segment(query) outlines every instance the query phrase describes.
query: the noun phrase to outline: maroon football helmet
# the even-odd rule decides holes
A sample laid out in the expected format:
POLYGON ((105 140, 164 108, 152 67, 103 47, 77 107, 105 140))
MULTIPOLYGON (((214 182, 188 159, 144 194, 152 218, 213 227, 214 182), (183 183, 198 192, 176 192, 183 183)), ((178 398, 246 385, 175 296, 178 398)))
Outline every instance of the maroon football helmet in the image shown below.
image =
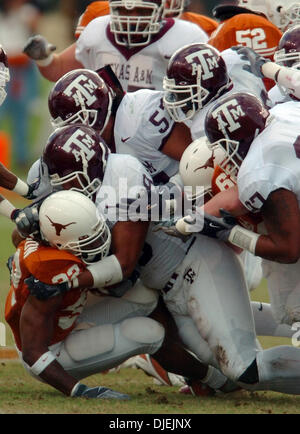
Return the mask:
POLYGON ((50 136, 44 148, 42 158, 43 163, 47 166, 50 178, 51 185, 55 188, 62 185, 62 188, 78 191, 93 199, 95 194, 100 187, 103 179, 108 157, 110 152, 100 135, 94 129, 84 125, 75 124, 61 127, 55 130, 50 136))
POLYGON ((300 69, 300 23, 285 32, 281 38, 278 45, 278 50, 275 52, 274 59, 276 63, 281 64, 287 67, 290 67, 300 69))
POLYGON ((180 122, 188 119, 192 119, 196 113, 211 101, 217 98, 225 92, 232 84, 227 71, 226 65, 218 50, 208 44, 200 43, 195 43, 181 48, 174 53, 169 62, 166 75, 163 80, 164 96, 164 105, 173 119, 180 122))
POLYGON ((52 117, 52 124, 55 128, 74 123, 81 123, 94 128, 101 134, 105 127, 110 116, 114 94, 110 88, 106 85, 104 81, 96 72, 85 69, 78 69, 69 72, 59 79, 54 86, 49 95, 48 102, 49 110, 52 117))
POLYGON ((5 89, 6 85, 6 84, 10 79, 10 75, 8 67, 8 62, 6 53, 0 44, 0 104, 1 106, 5 99, 7 94, 5 89))
POLYGON ((246 156, 253 141, 256 137, 268 124, 271 118, 269 112, 265 107, 259 98, 249 93, 241 93, 232 94, 219 100, 207 113, 205 121, 205 132, 208 138, 212 148, 216 146, 222 146, 226 153, 227 157, 220 165, 227 175, 231 176, 236 174, 243 160, 246 156))
POLYGON ((110 31, 114 34, 116 42, 120 45, 131 48, 133 47, 144 46, 149 44, 153 35, 157 34, 161 30, 162 15, 164 10, 165 0, 109 0, 110 12, 110 31))

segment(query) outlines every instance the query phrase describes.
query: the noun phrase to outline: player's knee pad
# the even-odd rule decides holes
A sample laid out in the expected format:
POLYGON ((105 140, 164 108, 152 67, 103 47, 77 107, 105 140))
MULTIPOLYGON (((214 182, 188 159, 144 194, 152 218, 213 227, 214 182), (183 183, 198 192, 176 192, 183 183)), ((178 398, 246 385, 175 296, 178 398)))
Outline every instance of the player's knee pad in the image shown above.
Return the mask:
POLYGON ((151 354, 159 349, 164 339, 165 333, 164 327, 159 323, 151 318, 143 317, 136 317, 134 318, 129 318, 123 321, 120 325, 120 334, 129 341, 143 346, 148 347, 147 353, 151 354))
POLYGON ((254 360, 244 372, 238 379, 237 381, 240 382, 247 384, 254 384, 258 382, 259 381, 259 377, 257 363, 255 358, 254 360))
POLYGON ((98 355, 107 353, 111 351, 114 347, 115 343, 114 330, 114 326, 111 324, 107 324, 99 326, 89 328, 89 329, 77 331, 69 335, 65 341, 64 345, 65 349, 69 355, 74 361, 78 362, 82 360, 88 359, 98 355))

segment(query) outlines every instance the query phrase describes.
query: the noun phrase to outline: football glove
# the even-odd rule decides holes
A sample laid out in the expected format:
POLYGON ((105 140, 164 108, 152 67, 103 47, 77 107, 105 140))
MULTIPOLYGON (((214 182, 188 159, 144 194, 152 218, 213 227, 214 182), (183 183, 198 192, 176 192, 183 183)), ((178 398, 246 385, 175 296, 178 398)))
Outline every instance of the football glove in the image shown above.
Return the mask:
POLYGON ((31 276, 24 280, 24 281, 28 288, 30 294, 40 300, 47 300, 58 295, 63 294, 70 289, 68 282, 61 283, 56 285, 47 284, 42 282, 34 277, 35 276, 31 276))
POLYGON ((46 38, 41 35, 36 35, 34 36, 29 38, 23 50, 23 52, 28 55, 27 56, 36 61, 40 60, 44 60, 47 59, 56 48, 53 44, 49 43, 46 38))
POLYGON ((153 231, 153 232, 162 231, 168 235, 181 239, 185 243, 189 238, 192 233, 187 235, 181 233, 176 227, 176 219, 172 219, 168 221, 164 221, 160 222, 154 226, 153 231))
POLYGON ((34 206, 29 206, 22 209, 15 209, 12 214, 11 219, 15 222, 18 231, 23 238, 25 238, 32 234, 36 234, 39 233, 39 215, 38 206, 32 205, 34 206))
POLYGON ((72 393, 73 398, 74 397, 78 397, 90 399, 90 398, 103 399, 109 399, 126 400, 130 399, 129 395, 121 393, 105 387, 100 386, 91 388, 83 384, 78 383, 76 390, 72 393))
POLYGON ((249 62, 249 64, 244 64, 243 69, 255 75, 260 78, 264 78, 264 76, 262 72, 262 66, 266 63, 272 61, 269 59, 267 59, 263 57, 258 54, 252 49, 248 47, 247 47, 233 46, 235 47, 230 47, 234 50, 240 55, 242 60, 245 60, 249 62))

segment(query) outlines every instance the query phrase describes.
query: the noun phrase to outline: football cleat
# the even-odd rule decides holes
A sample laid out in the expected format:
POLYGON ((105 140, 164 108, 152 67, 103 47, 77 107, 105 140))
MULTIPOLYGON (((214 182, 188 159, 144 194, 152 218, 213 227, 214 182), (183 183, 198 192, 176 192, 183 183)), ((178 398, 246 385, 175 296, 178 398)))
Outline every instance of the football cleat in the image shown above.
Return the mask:
POLYGON ((209 386, 205 384, 200 381, 192 381, 190 385, 186 385, 180 388, 179 393, 196 396, 203 396, 201 397, 214 396, 216 392, 216 391, 209 386))
POLYGON ((143 354, 136 357, 135 363, 137 368, 142 369, 146 374, 146 375, 154 377, 154 379, 158 381, 158 384, 162 385, 171 386, 178 386, 184 384, 184 379, 178 375, 170 373, 161 367, 159 363, 154 360, 154 358, 147 354, 143 354))

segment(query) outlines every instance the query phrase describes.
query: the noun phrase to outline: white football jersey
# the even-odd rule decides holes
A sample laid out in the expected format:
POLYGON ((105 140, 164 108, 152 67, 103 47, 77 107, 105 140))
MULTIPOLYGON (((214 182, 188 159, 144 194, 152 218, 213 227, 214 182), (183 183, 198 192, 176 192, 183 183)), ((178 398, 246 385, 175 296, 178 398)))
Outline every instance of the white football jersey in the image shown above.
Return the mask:
POLYGON ((76 44, 76 59, 86 68, 96 71, 109 63, 122 85, 125 91, 134 91, 143 88, 162 90, 162 84, 168 63, 169 59, 176 50, 185 45, 197 42, 207 43, 208 38, 205 32, 197 25, 187 21, 168 19, 164 22, 164 25, 158 34, 153 36, 151 43, 146 46, 137 47, 129 49, 116 43, 109 25, 110 15, 93 19, 84 30, 81 35, 76 44))
POLYGON ((156 225, 152 223, 149 228, 142 252, 138 262, 138 270, 140 273, 140 278, 146 286, 154 289, 163 290, 172 277, 175 272, 177 268, 182 262, 197 237, 192 236, 185 242, 177 238, 169 236, 162 231, 152 232, 156 225))
POLYGON ((262 206, 270 193, 280 188, 283 188, 293 192, 297 197, 300 205, 300 132, 299 126, 300 112, 300 102, 286 102, 288 103, 279 104, 270 110, 271 115, 273 118, 269 124, 258 136, 252 143, 248 153, 240 168, 238 175, 238 179, 239 197, 242 203, 252 212, 257 212, 262 206))
MULTIPOLYGON (((233 86, 231 90, 228 91, 222 96, 227 97, 230 93, 243 92, 249 92, 266 102, 267 95, 264 84, 262 79, 257 77, 253 74, 243 69, 244 64, 245 65, 249 63, 241 58, 237 53, 237 52, 231 49, 227 49, 222 52, 221 55, 226 65, 228 73, 232 81, 233 86)), ((214 100, 209 103, 195 115, 190 126, 193 140, 195 140, 201 137, 205 134, 205 118, 207 113, 217 100, 214 100)))
MULTIPOLYGON (((127 216, 125 205, 127 200, 133 201, 146 190, 153 188, 153 180, 144 166, 134 157, 129 155, 113 154, 109 154, 103 180, 96 197, 96 204, 100 212, 107 218, 108 222, 114 223, 123 217, 123 221, 127 216), (120 207, 123 203, 122 211, 120 214, 120 207)), ((36 187, 35 193, 36 197, 40 197, 52 192, 52 188, 47 171, 44 170, 40 159, 33 164, 28 173, 27 182, 30 185, 38 179, 40 179, 40 183, 36 187)))
POLYGON ((96 205, 99 210, 111 224, 117 221, 127 219, 127 214, 125 205, 127 200, 134 201, 147 190, 148 192, 153 186, 153 180, 143 165, 134 157, 129 155, 115 154, 110 154, 107 163, 102 184, 96 196, 96 205))
POLYGON ((128 154, 133 155, 141 161, 151 175, 155 184, 163 184, 168 182, 170 177, 174 175, 178 172, 179 162, 162 153, 161 149, 167 140, 172 131, 175 124, 163 106, 163 92, 145 89, 135 92, 127 93, 124 97, 117 111, 114 128, 114 133, 115 149, 117 153, 128 154))
POLYGON ((276 104, 281 103, 287 102, 292 100, 290 96, 283 93, 278 85, 276 85, 270 89, 268 93, 268 99, 270 107, 274 107, 276 104))

